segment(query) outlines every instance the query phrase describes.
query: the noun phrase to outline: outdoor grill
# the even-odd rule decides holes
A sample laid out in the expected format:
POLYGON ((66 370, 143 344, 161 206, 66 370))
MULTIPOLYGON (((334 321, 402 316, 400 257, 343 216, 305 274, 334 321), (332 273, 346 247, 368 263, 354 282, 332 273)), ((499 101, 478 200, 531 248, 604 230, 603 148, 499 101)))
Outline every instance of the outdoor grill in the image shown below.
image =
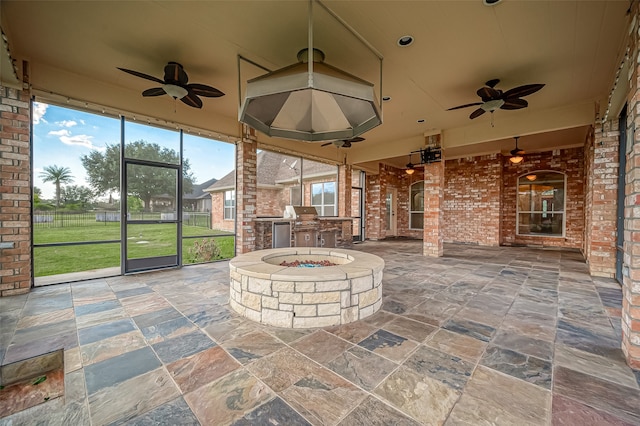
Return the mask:
POLYGON ((293 208, 295 215, 293 223, 293 230, 295 245, 297 247, 316 247, 317 245, 319 231, 320 225, 315 207, 307 206, 294 206, 293 208))

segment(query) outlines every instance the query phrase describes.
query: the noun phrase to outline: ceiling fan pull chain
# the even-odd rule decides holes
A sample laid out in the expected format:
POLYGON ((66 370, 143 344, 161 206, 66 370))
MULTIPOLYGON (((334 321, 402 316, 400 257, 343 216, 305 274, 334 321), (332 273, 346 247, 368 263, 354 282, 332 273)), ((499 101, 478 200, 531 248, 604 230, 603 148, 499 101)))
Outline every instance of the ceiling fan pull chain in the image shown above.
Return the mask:
POLYGON ((491 127, 495 127, 494 124, 494 111, 491 111, 491 127))

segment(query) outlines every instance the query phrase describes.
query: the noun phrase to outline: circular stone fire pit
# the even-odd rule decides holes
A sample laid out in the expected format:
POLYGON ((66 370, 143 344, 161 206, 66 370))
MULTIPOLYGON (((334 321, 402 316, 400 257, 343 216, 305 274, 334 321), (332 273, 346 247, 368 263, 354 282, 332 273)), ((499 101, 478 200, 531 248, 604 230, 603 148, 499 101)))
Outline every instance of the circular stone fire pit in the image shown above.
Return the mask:
POLYGON ((362 319, 375 313, 381 307, 382 283, 384 260, 374 255, 352 250, 328 248, 280 248, 255 251, 237 256, 230 261, 230 305, 234 311, 247 318, 267 325, 290 328, 306 328, 339 325, 362 319), (297 261, 319 264, 329 262, 336 266, 297 267, 281 266, 283 262, 289 264, 297 261))

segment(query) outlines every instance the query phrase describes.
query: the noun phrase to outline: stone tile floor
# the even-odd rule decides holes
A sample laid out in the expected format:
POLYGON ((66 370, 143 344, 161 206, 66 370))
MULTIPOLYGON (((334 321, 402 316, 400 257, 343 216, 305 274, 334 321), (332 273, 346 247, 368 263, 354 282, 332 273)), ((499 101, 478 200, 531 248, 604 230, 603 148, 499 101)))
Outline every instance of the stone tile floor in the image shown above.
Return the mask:
POLYGON ((228 306, 228 266, 226 262, 174 270, 35 288, 29 295, 0 299, 2 365, 65 347, 65 396, 1 419, 0 424, 105 425, 192 425, 415 425, 419 424, 586 425, 640 425, 640 375, 627 368, 620 347, 621 290, 615 280, 589 277, 583 257, 577 252, 524 248, 487 248, 463 245, 445 245, 444 258, 422 258, 420 241, 401 240, 358 244, 353 248, 380 255, 386 262, 383 284, 383 309, 373 316, 346 326, 307 330, 288 330, 259 326, 231 312, 228 306))

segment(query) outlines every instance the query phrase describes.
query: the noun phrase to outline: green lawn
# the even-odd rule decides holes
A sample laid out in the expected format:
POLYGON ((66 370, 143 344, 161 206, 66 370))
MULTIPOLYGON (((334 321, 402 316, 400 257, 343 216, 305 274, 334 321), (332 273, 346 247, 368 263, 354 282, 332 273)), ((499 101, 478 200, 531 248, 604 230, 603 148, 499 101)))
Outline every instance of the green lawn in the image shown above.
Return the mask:
MULTIPOLYGON (((34 273, 36 277, 111 267, 120 267, 120 243, 108 243, 73 246, 39 247, 34 248, 34 273)), ((129 225, 128 240, 128 259, 141 258, 176 254, 176 224, 146 224, 144 225, 129 225)), ((34 244, 65 242, 120 240, 120 223, 97 223, 84 226, 59 228, 34 227, 34 244)), ((203 236, 203 238, 183 238, 183 264, 202 262, 191 253, 192 246, 211 235, 222 235, 230 233, 199 227, 183 225, 183 236, 203 236)), ((234 256, 234 235, 213 237, 220 251, 220 259, 230 258, 234 256)))

